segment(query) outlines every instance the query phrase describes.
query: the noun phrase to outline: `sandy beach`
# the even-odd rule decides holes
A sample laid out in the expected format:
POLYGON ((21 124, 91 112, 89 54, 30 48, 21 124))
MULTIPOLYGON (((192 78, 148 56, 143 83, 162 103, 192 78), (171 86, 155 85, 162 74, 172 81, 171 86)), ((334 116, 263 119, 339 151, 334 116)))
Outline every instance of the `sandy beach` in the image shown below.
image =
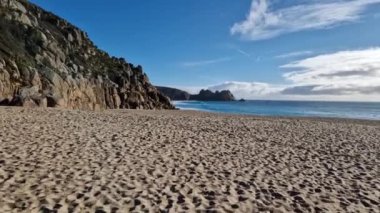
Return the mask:
POLYGON ((276 118, 225 115, 187 111, 155 111, 119 110, 98 112, 49 109, 35 109, 0 107, 0 212, 195 212, 213 211, 218 212, 379 212, 380 198, 380 122, 337 119, 276 118))

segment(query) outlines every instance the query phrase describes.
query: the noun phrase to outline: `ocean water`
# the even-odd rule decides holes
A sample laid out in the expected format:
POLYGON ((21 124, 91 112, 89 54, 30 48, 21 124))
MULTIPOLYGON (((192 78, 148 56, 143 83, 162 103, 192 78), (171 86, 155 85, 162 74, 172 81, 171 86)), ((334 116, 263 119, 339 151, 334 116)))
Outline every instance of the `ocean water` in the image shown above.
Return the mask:
POLYGON ((290 116, 313 117, 325 117, 346 118, 380 120, 380 102, 376 103, 370 102, 325 102, 303 101, 255 101, 237 102, 239 101, 231 102, 214 102, 192 101, 174 101, 175 106, 180 109, 205 111, 214 112, 237 114, 273 116, 290 116))

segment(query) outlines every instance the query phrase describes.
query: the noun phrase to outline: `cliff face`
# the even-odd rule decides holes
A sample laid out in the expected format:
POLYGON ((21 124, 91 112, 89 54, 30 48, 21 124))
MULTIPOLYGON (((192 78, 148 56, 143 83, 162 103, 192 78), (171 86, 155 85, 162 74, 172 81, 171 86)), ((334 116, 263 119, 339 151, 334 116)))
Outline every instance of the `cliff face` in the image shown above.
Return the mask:
POLYGON ((200 94, 193 95, 181 90, 173 88, 165 87, 157 87, 159 90, 161 92, 167 96, 172 100, 184 101, 185 100, 209 101, 235 101, 235 98, 233 94, 228 90, 219 91, 213 92, 209 90, 202 90, 198 93, 200 94))
POLYGON ((183 91, 178 89, 166 87, 163 87, 157 86, 157 89, 162 93, 169 97, 172 100, 189 100, 190 98, 190 94, 185 91, 183 91))
POLYGON ((93 110, 100 109, 132 108, 147 109, 174 109, 168 98, 160 93, 155 87, 151 85, 147 76, 143 71, 141 66, 134 66, 121 58, 110 57, 106 52, 100 50, 91 42, 86 33, 77 28, 66 21, 24 0, 0 0, 0 105, 6 105, 56 107, 93 110))

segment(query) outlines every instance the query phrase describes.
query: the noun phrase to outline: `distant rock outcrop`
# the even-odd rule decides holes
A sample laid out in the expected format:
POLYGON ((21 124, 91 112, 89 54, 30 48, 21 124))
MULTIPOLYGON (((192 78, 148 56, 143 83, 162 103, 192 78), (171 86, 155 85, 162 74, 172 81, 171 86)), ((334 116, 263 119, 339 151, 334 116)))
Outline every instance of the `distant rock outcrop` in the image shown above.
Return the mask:
POLYGON ((167 96, 172 100, 179 101, 188 100, 209 101, 235 101, 235 98, 233 94, 228 90, 219 91, 213 92, 209 90, 202 90, 198 93, 200 94, 192 95, 190 94, 185 91, 173 88, 157 86, 157 87, 160 91, 161 92, 167 96))
POLYGON ((98 49, 88 37, 86 33, 53 14, 45 11, 37 6, 24 0, 0 0, 0 104, 5 105, 53 107, 59 107, 71 109, 89 109, 87 110, 124 108, 143 109, 173 109, 169 99, 150 84, 148 77, 143 71, 142 66, 135 66, 127 62, 122 58, 111 57, 105 52, 98 49))
POLYGON ((233 94, 228 90, 219 91, 213 92, 209 90, 201 90, 198 95, 192 95, 190 96, 190 100, 207 101, 235 101, 235 98, 233 94))
POLYGON ((188 92, 173 88, 157 86, 156 87, 159 91, 167 96, 172 100, 189 100, 190 98, 190 94, 188 92))

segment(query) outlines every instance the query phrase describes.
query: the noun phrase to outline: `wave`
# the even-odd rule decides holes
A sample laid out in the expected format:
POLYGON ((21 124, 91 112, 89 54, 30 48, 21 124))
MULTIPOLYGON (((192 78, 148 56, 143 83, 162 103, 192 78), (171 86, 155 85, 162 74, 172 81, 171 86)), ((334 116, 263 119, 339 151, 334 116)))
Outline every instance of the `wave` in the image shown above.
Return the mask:
POLYGON ((238 102, 215 102, 193 101, 173 101, 174 105, 181 110, 191 110, 211 112, 215 112, 237 114, 257 115, 274 116, 292 116, 309 117, 350 118, 359 119, 380 120, 380 103, 363 103, 349 102, 345 103, 341 102, 314 102, 306 101, 304 102, 300 101, 296 102, 288 101, 260 101, 238 102))

